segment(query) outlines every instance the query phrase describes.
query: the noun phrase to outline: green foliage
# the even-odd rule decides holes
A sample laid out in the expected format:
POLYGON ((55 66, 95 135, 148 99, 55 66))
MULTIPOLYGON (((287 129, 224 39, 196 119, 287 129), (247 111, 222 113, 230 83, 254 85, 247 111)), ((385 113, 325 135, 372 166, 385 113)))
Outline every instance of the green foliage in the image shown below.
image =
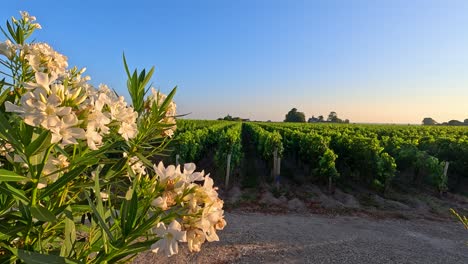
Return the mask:
MULTIPOLYGON (((315 180, 323 181, 329 175, 339 174, 338 181, 352 181, 384 191, 390 187, 397 176, 409 183, 419 187, 423 184, 428 184, 441 191, 445 191, 454 186, 458 177, 468 177, 468 129, 460 127, 434 126, 370 125, 359 125, 320 123, 311 124, 305 123, 256 123, 251 122, 243 124, 242 129, 250 135, 261 158, 266 161, 271 161, 274 150, 278 148, 278 155, 307 164, 311 169, 315 180), (450 162, 450 166, 446 177, 443 173, 444 161, 450 162), (413 178, 403 178, 409 172, 413 172, 413 178), (330 150, 337 156, 333 160, 330 150)), ((189 131, 213 126, 223 121, 188 121, 180 127, 190 127, 189 131)))
POLYGON ((326 178, 330 178, 334 179, 338 178, 340 174, 338 172, 335 165, 335 162, 338 157, 331 149, 327 148, 323 154, 322 155, 319 161, 320 175, 326 178))
POLYGON ((146 88, 146 87, 151 79, 154 72, 154 66, 146 74, 146 70, 142 70, 139 74, 137 69, 134 70, 132 74, 131 74, 126 61, 125 55, 123 53, 123 57, 124 67, 128 77, 127 84, 127 88, 131 97, 134 108, 136 112, 141 113, 143 112, 144 104, 146 95, 150 87, 146 88))
MULTIPOLYGON (((100 107, 96 107, 91 94, 98 91, 86 82, 77 69, 59 69, 60 77, 53 82, 26 89, 25 85, 39 84, 40 78, 51 78, 55 73, 48 65, 35 69, 25 57, 24 51, 15 50, 10 57, 0 53, 0 63, 4 68, 9 69, 11 73, 0 72, 1 77, 7 76, 0 84, 0 160, 1 164, 0 175, 0 262, 14 263, 23 261, 27 263, 116 263, 148 249, 161 238, 154 234, 153 229, 157 223, 168 223, 183 214, 179 208, 163 212, 151 204, 156 198, 160 198, 164 189, 149 159, 162 152, 170 141, 164 133, 175 124, 166 120, 173 117, 169 113, 176 88, 172 90, 166 98, 146 98, 148 85, 154 70, 130 73, 124 56, 125 70, 128 76, 127 84, 132 100, 134 109, 130 108, 113 93, 101 92, 102 97, 116 97, 122 105, 116 113, 111 111, 115 105, 102 101, 100 107), (67 126, 49 126, 49 122, 26 121, 26 117, 19 111, 7 111, 6 107, 24 107, 23 97, 31 91, 37 92, 33 105, 44 104, 53 109, 52 100, 60 101, 60 108, 56 112, 67 110, 69 114, 47 113, 47 119, 67 126), (65 130, 70 134, 76 133, 69 142, 52 139, 58 135, 57 129, 66 129, 70 127, 76 130, 65 130), (96 132, 101 140, 94 148, 90 147, 88 135, 82 135, 77 132, 96 132), (149 175, 134 172, 132 159, 138 160, 149 175), (105 115, 98 121, 87 118, 97 113, 105 115), (93 120, 104 132, 87 126, 93 120), (134 135, 124 137, 121 130, 136 131, 134 135), (73 114, 76 122, 65 122, 73 114), (78 89, 70 88, 74 81, 78 89), (62 162, 63 166, 55 165, 62 162)), ((11 42, 25 46, 30 44, 25 42, 38 26, 30 16, 23 15, 22 19, 12 19, 2 31, 11 42)), ((174 203, 178 205, 194 190, 185 188, 174 203)))
POLYGON ((305 118, 305 114, 302 112, 298 112, 296 108, 293 108, 286 114, 284 122, 299 122, 303 123, 306 122, 305 118))
POLYGON ((374 183, 378 183, 376 184, 384 187, 383 188, 387 191, 390 186, 392 180, 395 176, 397 165, 394 158, 384 151, 383 153, 381 153, 379 158, 377 161, 377 179, 374 180, 374 183))
POLYGON ((172 145, 174 149, 173 155, 180 155, 180 162, 184 163, 191 162, 196 162, 200 160, 202 156, 206 155, 210 151, 214 149, 214 148, 220 140, 220 135, 225 135, 224 130, 234 124, 227 122, 221 122, 214 125, 199 126, 197 130, 196 126, 194 129, 187 129, 183 132, 176 133, 175 139, 172 145))
POLYGON ((219 168, 226 168, 227 156, 231 153, 231 163, 230 168, 231 170, 239 165, 243 156, 241 140, 241 130, 242 124, 238 123, 229 127, 223 131, 218 135, 215 153, 215 162, 219 168))
POLYGON ((282 157, 283 149, 282 138, 280 134, 276 131, 270 132, 257 125, 253 123, 244 123, 244 127, 243 127, 250 136, 253 141, 257 147, 257 151, 261 154, 261 156, 265 161, 269 161, 273 159, 274 153, 276 150, 278 157, 282 157))

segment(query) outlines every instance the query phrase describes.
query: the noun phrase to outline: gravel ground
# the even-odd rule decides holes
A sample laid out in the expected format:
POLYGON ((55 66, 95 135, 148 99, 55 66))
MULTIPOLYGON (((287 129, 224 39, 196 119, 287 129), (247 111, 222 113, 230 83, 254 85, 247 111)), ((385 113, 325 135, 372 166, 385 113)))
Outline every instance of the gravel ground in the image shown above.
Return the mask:
POLYGON ((191 254, 184 243, 178 255, 168 258, 158 256, 150 252, 142 254, 135 259, 134 263, 354 263, 358 264, 367 263, 468 263, 468 234, 458 222, 440 222, 424 220, 405 220, 393 219, 379 220, 363 217, 356 217, 344 216, 330 217, 319 215, 306 215, 290 214, 276 215, 257 213, 234 212, 225 214, 228 224, 224 230, 219 232, 221 242, 205 243, 200 254, 191 254))

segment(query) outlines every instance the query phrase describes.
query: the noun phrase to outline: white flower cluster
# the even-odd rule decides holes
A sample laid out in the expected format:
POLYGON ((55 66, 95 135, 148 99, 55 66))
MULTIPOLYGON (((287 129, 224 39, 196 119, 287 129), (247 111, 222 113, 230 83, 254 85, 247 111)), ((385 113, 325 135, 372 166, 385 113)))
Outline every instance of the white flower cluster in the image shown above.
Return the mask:
MULTIPOLYGON (((145 165, 143 163, 137 156, 133 156, 128 159, 128 164, 135 175, 145 175, 147 174, 145 165)), ((124 157, 128 157, 128 155, 125 151, 123 154, 124 157)))
MULTIPOLYGON (((137 126, 136 122, 138 115, 125 101, 123 96, 119 97, 106 86, 101 84, 98 90, 86 82, 91 78, 82 75, 85 69, 79 71, 75 68, 67 70, 67 58, 55 51, 48 45, 44 43, 26 44, 19 47, 20 53, 24 57, 34 73, 34 79, 23 84, 26 90, 18 103, 5 102, 6 112, 14 112, 20 115, 28 125, 44 128, 52 132, 52 143, 59 143, 63 146, 70 144, 77 144, 79 140, 86 140, 89 147, 94 150, 98 149, 102 142, 104 136, 110 133, 110 127, 118 127, 117 131, 126 141, 137 136, 137 126)), ((0 52, 8 57, 3 51, 9 49, 10 45, 6 42, 0 48, 7 47, 0 52)))
POLYGON ((201 250, 201 246, 204 242, 220 241, 216 231, 223 229, 226 224, 224 219, 223 202, 218 196, 217 189, 213 185, 213 179, 201 172, 195 172, 196 165, 192 163, 185 164, 182 173, 179 166, 176 167, 172 165, 165 167, 161 161, 158 165, 154 167, 160 184, 164 186, 163 194, 152 202, 152 206, 156 207, 164 211, 169 210, 174 206, 181 207, 185 210, 184 216, 180 219, 174 220, 167 226, 161 222, 156 226, 155 231, 161 239, 152 246, 153 252, 160 253, 170 256, 178 252, 178 242, 187 242, 189 250, 193 252, 197 252, 201 250), (203 185, 194 183, 203 181, 203 185), (189 194, 184 196, 189 189, 189 194))
POLYGON ((68 67, 67 57, 57 52, 53 49, 46 43, 34 43, 30 44, 26 44, 21 47, 21 52, 24 53, 24 57, 35 72, 44 72, 55 73, 59 75, 63 75, 68 67))
MULTIPOLYGON (((169 125, 170 126, 163 131, 163 135, 166 136, 172 137, 177 127, 175 118, 176 114, 176 105, 172 100, 168 105, 165 117, 159 122, 165 124, 169 125)), ((149 96, 149 100, 151 107, 154 103, 155 104, 160 108, 164 102, 166 100, 167 96, 161 93, 152 87, 151 89, 152 94, 149 96)))
MULTIPOLYGON (((24 33, 28 33, 28 32, 32 33, 35 29, 42 29, 41 25, 36 22, 36 17, 32 16, 30 16, 28 12, 22 11, 20 11, 21 16, 22 18, 18 21, 16 18, 12 17, 12 22, 18 26, 21 26, 23 29, 23 31, 29 31, 27 32, 22 32, 24 33)), ((9 40, 4 41, 6 42, 0 43, 0 54, 5 56, 9 59, 12 59, 19 48, 19 45, 14 44, 9 40)))

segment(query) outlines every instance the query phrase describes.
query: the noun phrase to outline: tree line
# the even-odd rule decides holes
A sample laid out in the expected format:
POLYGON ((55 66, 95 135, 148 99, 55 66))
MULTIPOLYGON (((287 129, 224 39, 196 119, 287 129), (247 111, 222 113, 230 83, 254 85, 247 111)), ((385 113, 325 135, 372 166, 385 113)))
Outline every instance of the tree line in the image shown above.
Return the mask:
MULTIPOLYGON (((323 115, 319 115, 318 117, 313 116, 307 120, 307 122, 312 123, 328 122, 329 123, 350 123, 349 119, 340 119, 335 111, 331 111, 328 116, 326 120, 323 115)), ((285 115, 285 119, 284 122, 306 122, 306 118, 304 113, 297 110, 297 108, 293 108, 285 115)))
POLYGON ((466 119, 462 122, 458 120, 451 120, 447 122, 444 122, 440 123, 436 121, 432 118, 431 117, 427 117, 422 120, 422 125, 439 125, 458 126, 468 126, 468 119, 466 119))

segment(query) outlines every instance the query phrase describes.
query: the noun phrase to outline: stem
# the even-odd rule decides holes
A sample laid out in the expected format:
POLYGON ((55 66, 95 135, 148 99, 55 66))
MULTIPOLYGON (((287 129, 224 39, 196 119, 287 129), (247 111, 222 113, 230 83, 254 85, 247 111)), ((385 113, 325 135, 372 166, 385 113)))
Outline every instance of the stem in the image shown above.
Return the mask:
POLYGON ((32 195, 31 205, 34 206, 37 204, 37 192, 38 188, 37 190, 38 181, 36 181, 35 186, 33 190, 32 195))

